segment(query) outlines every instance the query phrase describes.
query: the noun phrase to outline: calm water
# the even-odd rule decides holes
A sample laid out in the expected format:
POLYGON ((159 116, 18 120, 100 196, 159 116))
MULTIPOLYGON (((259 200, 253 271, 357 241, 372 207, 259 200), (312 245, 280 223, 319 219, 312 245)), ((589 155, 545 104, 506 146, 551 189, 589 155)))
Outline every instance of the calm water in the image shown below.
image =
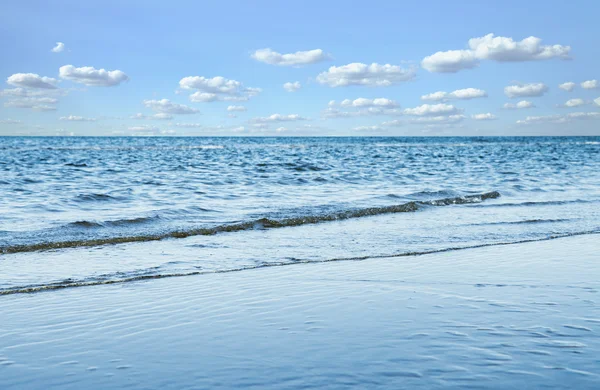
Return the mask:
POLYGON ((0 278, 0 292, 5 294, 46 288, 116 282, 149 277, 232 270, 300 262, 394 255, 469 246, 535 240, 564 235, 583 234, 600 231, 600 137, 472 138, 56 138, 0 137, 0 262, 4 268, 0 278))

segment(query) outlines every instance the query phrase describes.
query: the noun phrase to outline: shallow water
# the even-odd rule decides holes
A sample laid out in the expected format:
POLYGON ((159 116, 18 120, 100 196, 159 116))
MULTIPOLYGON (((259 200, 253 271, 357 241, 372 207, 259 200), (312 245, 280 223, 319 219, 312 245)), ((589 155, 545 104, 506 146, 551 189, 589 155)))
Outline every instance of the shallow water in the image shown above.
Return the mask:
POLYGON ((309 264, 63 290, 33 294, 16 294, 0 297, 0 389, 95 389, 118 388, 147 389, 267 388, 280 389, 410 388, 429 389, 455 388, 516 389, 597 389, 600 385, 599 355, 600 347, 599 263, 600 240, 596 234, 521 244, 452 251, 428 255, 309 264))
POLYGON ((129 281, 145 278, 202 273, 358 257, 394 256, 462 247, 546 239, 551 237, 592 233, 600 231, 600 137, 404 138, 49 138, 0 137, 0 263, 0 294, 129 281))

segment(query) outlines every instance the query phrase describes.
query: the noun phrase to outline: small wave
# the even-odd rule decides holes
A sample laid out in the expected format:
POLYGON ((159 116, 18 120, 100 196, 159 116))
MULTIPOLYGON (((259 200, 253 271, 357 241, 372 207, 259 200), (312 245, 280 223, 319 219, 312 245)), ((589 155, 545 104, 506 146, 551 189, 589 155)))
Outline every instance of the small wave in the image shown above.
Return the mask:
POLYGON ((600 234, 599 230, 552 235, 547 237, 507 242, 488 243, 458 247, 452 247, 422 251, 404 252, 380 255, 370 255, 355 257, 336 258, 321 260, 290 258, 286 261, 263 263, 258 265, 219 270, 203 271, 202 270, 176 273, 156 273, 161 267, 153 267, 146 270, 138 270, 125 274, 121 272, 113 274, 106 274, 99 277, 78 280, 74 279, 68 279, 58 282, 39 285, 32 285, 12 287, 0 289, 0 296, 6 295, 35 293, 69 288, 118 284, 148 280, 201 275, 231 273, 264 268, 288 266, 302 264, 323 263, 349 261, 363 261, 371 259, 401 257, 418 256, 464 250, 498 246, 503 246, 552 240, 569 237, 596 234, 600 234))
POLYGON ((138 224, 142 224, 150 222, 161 219, 161 217, 157 215, 157 216, 133 218, 98 222, 100 221, 89 221, 85 220, 73 222, 68 224, 67 226, 77 227, 92 228, 112 226, 118 226, 138 224))
POLYGON ((83 193, 85 194, 80 194, 75 197, 75 201, 80 202, 101 201, 113 201, 120 200, 120 198, 112 196, 107 194, 99 193, 83 193))
POLYGON ((63 165, 66 165, 64 166, 77 167, 87 167, 89 166, 85 163, 67 163, 63 165))
MULTIPOLYGON (((0 252, 5 254, 23 252, 79 247, 83 247, 134 242, 156 241, 171 238, 184 238, 192 236, 211 235, 228 232, 235 232, 254 229, 264 229, 288 227, 351 219, 393 213, 414 212, 425 206, 442 206, 478 203, 488 199, 494 199, 500 197, 500 192, 494 191, 482 194, 423 201, 414 201, 398 205, 345 210, 324 214, 309 215, 278 219, 268 218, 261 218, 243 222, 198 228, 182 231, 175 231, 152 235, 125 236, 80 240, 60 241, 20 245, 11 245, 0 247, 0 252)), ((143 223, 159 217, 140 218, 103 222, 99 224, 116 226, 120 224, 143 223)), ((93 227, 93 221, 80 221, 78 226, 93 227)))
POLYGON ((471 226, 478 226, 501 225, 510 225, 531 224, 554 223, 572 221, 573 219, 564 218, 566 219, 532 219, 517 221, 507 221, 491 222, 471 224, 471 226))

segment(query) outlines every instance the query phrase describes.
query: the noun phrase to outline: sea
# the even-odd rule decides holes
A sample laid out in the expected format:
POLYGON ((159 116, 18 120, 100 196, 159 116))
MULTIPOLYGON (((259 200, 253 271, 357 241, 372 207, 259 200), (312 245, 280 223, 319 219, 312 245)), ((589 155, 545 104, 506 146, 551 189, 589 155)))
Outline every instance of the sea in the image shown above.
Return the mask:
POLYGON ((0 137, 0 295, 5 295, 191 275, 227 272, 304 263, 405 256, 474 247, 501 245, 600 232, 600 137, 213 137, 0 137))

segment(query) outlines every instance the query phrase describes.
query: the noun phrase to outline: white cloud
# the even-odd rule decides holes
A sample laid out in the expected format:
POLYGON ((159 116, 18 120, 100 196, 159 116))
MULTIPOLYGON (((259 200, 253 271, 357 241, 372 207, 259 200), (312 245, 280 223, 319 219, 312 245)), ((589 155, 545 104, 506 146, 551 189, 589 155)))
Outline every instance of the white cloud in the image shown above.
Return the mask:
POLYGON ((54 85, 59 81, 53 78, 39 76, 38 74, 28 73, 18 73, 12 75, 8 77, 6 82, 11 85, 19 87, 33 88, 50 89, 54 89, 58 88, 54 85))
POLYGON ((297 121, 306 120, 306 118, 299 116, 301 115, 295 114, 284 115, 280 114, 273 114, 267 117, 260 117, 252 119, 252 122, 259 124, 263 123, 278 122, 293 121, 297 121))
POLYGON ((563 90, 569 92, 570 92, 576 87, 576 83, 572 82, 567 82, 560 84, 558 87, 563 90))
POLYGON ((361 116, 382 115, 401 115, 402 111, 398 109, 385 108, 381 107, 374 107, 366 107, 356 111, 342 111, 335 107, 329 107, 322 112, 321 116, 325 118, 338 118, 357 117, 361 116))
POLYGON ((520 124, 525 124, 548 123, 562 123, 566 122, 566 118, 562 115, 550 115, 546 116, 528 116, 523 120, 519 120, 515 123, 520 124))
POLYGON ((300 51, 293 53, 283 54, 276 52, 269 48, 261 49, 257 50, 250 56, 254 59, 261 62, 273 65, 286 66, 294 66, 311 64, 327 60, 330 57, 320 49, 316 49, 307 51, 300 51))
POLYGON ((448 93, 443 91, 438 91, 436 92, 424 95, 421 96, 421 100, 430 101, 441 101, 447 99, 448 93))
POLYGON ((577 112, 573 113, 567 114, 567 118, 572 119, 600 119, 600 113, 596 112, 577 112))
POLYGON ((187 128, 199 128, 204 127, 204 125, 199 123, 176 123, 175 125, 176 127, 187 128))
POLYGON ((498 118, 494 115, 490 113, 481 113, 479 114, 471 115, 472 119, 480 121, 487 120, 494 120, 498 118))
POLYGON ((547 92, 548 88, 545 84, 541 83, 531 83, 529 84, 513 85, 505 87, 504 90, 505 95, 510 98, 521 97, 537 97, 541 96, 547 92))
POLYGON ((129 77, 123 72, 119 70, 108 71, 104 69, 96 69, 90 66, 77 68, 72 65, 66 65, 59 68, 59 76, 64 79, 65 79, 88 86, 115 86, 125 81, 129 80, 129 77))
POLYGON ((59 53, 64 51, 65 47, 64 43, 60 42, 56 42, 56 46, 55 46, 50 50, 55 53, 59 53))
POLYGON ((19 120, 15 120, 8 118, 9 119, 0 120, 0 124, 19 124, 22 122, 19 120))
POLYGON ((279 132, 284 132, 288 130, 286 127, 279 127, 274 131, 279 132))
POLYGON ((159 113, 151 115, 146 115, 141 113, 137 113, 137 114, 131 116, 130 118, 133 119, 140 119, 161 120, 168 120, 173 119, 173 116, 167 113, 159 113))
POLYGON ((375 63, 369 65, 361 63, 352 63, 339 67, 333 66, 327 71, 322 73, 317 76, 317 81, 322 84, 332 87, 339 87, 355 85, 359 85, 376 87, 389 86, 413 79, 416 74, 416 70, 412 68, 408 69, 404 69, 399 66, 387 64, 383 65, 375 63))
POLYGON ((242 112, 247 111, 247 108, 243 106, 237 106, 231 105, 227 107, 227 111, 230 112, 242 112))
POLYGON ((593 79, 595 80, 588 80, 581 83, 581 87, 585 89, 596 89, 600 87, 598 80, 593 79))
POLYGON ((95 118, 87 118, 80 116, 76 116, 70 115, 68 116, 64 116, 59 118, 59 120, 66 121, 71 121, 90 122, 98 120, 95 118))
POLYGON ((159 128, 152 126, 145 125, 141 126, 133 126, 128 128, 129 131, 140 132, 147 132, 154 133, 160 131, 159 128))
POLYGON ((4 107, 21 108, 30 108, 37 111, 53 111, 57 109, 55 105, 58 101, 57 99, 48 97, 27 97, 9 101, 4 103, 4 107))
POLYGON ((503 107, 503 108, 508 109, 521 109, 532 108, 536 106, 532 103, 532 102, 524 100, 522 100, 515 104, 511 103, 505 103, 503 107))
MULTIPOLYGON (((394 101, 390 99, 384 98, 366 99, 368 98, 358 98, 354 100, 346 99, 339 104, 343 107, 380 107, 389 108, 398 107, 398 104, 394 101)), ((329 105, 331 106, 333 105, 335 101, 331 101, 329 105)))
POLYGON ((229 79, 219 76, 208 78, 201 76, 190 76, 182 78, 179 82, 180 89, 189 90, 198 90, 189 96, 190 100, 194 102, 232 101, 245 101, 261 92, 261 88, 244 88, 242 83, 238 81, 229 79))
POLYGON ((464 89, 456 90, 450 93, 449 96, 458 99, 467 100, 477 98, 486 97, 488 96, 486 91, 479 89, 471 88, 468 88, 464 89))
POLYGON ((462 50, 439 51, 432 55, 424 58, 421 63, 422 67, 431 72, 453 73, 461 70, 477 67, 481 60, 490 60, 500 62, 516 62, 542 60, 553 58, 569 59, 570 46, 554 45, 542 45, 540 38, 531 36, 520 41, 515 41, 509 37, 494 36, 494 34, 488 34, 482 37, 473 38, 468 41, 468 49, 462 50))
POLYGON ((565 104, 566 107, 576 107, 580 106, 585 105, 585 101, 583 99, 577 98, 576 99, 572 99, 568 100, 565 104))
POLYGON ((404 125, 404 122, 401 121, 396 119, 397 120, 386 121, 381 123, 382 126, 396 127, 400 127, 404 125))
POLYGON ((461 111, 453 105, 445 104, 438 104, 432 105, 428 104, 424 104, 415 108, 407 108, 402 112, 407 115, 424 116, 435 116, 455 114, 461 111))
POLYGON ((160 100, 144 100, 143 103, 145 106, 156 112, 160 113, 177 115, 188 114, 194 114, 199 112, 199 110, 180 104, 174 103, 167 99, 160 100))
POLYGON ((599 97, 595 99, 594 98, 594 103, 599 106, 600 106, 600 97, 599 97))
POLYGON ((377 131, 381 129, 379 126, 374 125, 372 126, 359 126, 352 129, 355 131, 377 131))
POLYGON ((195 102, 212 102, 217 100, 218 98, 217 94, 211 93, 199 92, 195 92, 189 96, 190 101, 195 102))
POLYGON ((447 124, 460 122, 466 117, 461 114, 455 114, 453 115, 447 115, 429 116, 425 116, 411 119, 411 123, 419 123, 438 124, 443 123, 447 124))
POLYGON ((600 119, 600 113, 596 112, 577 112, 564 115, 559 115, 537 116, 529 116, 524 120, 519 120, 515 123, 525 125, 529 124, 546 123, 566 123, 572 120, 587 120, 600 119))
POLYGON ((283 84, 283 88, 288 92, 294 92, 298 91, 301 87, 301 86, 300 82, 296 81, 297 82, 287 82, 283 84))
POLYGON ((474 88, 466 88, 464 89, 460 89, 449 93, 442 91, 432 93, 421 96, 421 99, 427 101, 440 101, 452 99, 468 100, 476 98, 480 98, 488 96, 487 92, 483 90, 474 88))
POLYGON ((460 70, 474 68, 479 65, 479 60, 476 58, 474 53, 468 50, 452 50, 444 52, 440 51, 424 58, 421 63, 422 67, 430 72, 447 73, 454 73, 460 70))

